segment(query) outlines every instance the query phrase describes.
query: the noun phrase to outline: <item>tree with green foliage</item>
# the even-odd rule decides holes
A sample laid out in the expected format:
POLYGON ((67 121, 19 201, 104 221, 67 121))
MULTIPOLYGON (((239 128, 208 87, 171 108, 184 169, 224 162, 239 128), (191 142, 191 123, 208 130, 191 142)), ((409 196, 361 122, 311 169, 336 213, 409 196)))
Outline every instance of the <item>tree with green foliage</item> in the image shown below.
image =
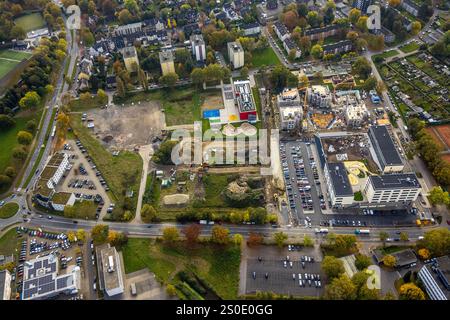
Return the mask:
POLYGON ((170 296, 176 296, 176 290, 175 286, 171 284, 167 284, 166 289, 167 294, 170 296))
POLYGON ((371 65, 369 61, 364 57, 358 57, 352 66, 352 72, 358 75, 363 79, 367 79, 371 73, 372 71, 371 65))
POLYGON ((171 158, 172 150, 178 143, 178 141, 167 140, 160 144, 160 145, 158 150, 154 153, 152 157, 152 161, 159 164, 169 165, 173 165, 172 159, 171 158))
POLYGON ((326 286, 324 298, 330 300, 355 300, 357 297, 357 289, 354 283, 349 279, 347 275, 341 274, 340 276, 333 279, 330 284, 326 286))
POLYGON ((321 265, 322 269, 325 273, 330 279, 338 277, 341 274, 345 272, 344 265, 343 267, 343 262, 339 259, 333 256, 325 256, 323 260, 321 265))
POLYGON ((14 159, 22 161, 26 159, 28 154, 28 153, 24 147, 22 146, 18 146, 14 148, 13 151, 12 155, 14 159))
POLYGON ((234 234, 233 237, 233 242, 235 245, 239 245, 241 244, 243 240, 243 236, 240 234, 234 234))
POLYGON ((143 222, 148 223, 152 222, 156 219, 157 215, 157 212, 154 207, 148 204, 144 204, 141 209, 141 218, 143 222))
POLYGON ((400 235, 400 237, 399 237, 401 241, 408 241, 409 239, 408 233, 404 232, 401 232, 400 235))
POLYGON ((311 49, 311 50, 310 54, 316 59, 320 59, 322 57, 323 53, 323 49, 321 45, 319 44, 315 44, 311 49))
POLYGON ((17 140, 19 144, 24 145, 30 145, 33 139, 33 138, 32 134, 26 131, 19 131, 17 135, 17 140))
POLYGON ((32 134, 36 131, 37 125, 36 120, 32 119, 33 120, 29 120, 26 124, 26 130, 32 134))
POLYGON ((15 168, 10 166, 11 167, 7 167, 4 172, 6 176, 10 177, 12 179, 16 176, 17 172, 16 172, 15 168))
POLYGON ((450 230, 443 228, 439 228, 425 232, 424 239, 418 241, 418 248, 424 248, 428 249, 431 255, 435 257, 441 256, 450 253, 450 230))
POLYGON ((359 19, 361 15, 361 11, 359 9, 355 8, 354 8, 349 11, 349 15, 348 17, 351 23, 356 24, 359 19))
POLYGON ((94 242, 94 244, 102 244, 106 242, 109 234, 109 227, 108 225, 98 224, 94 226, 91 231, 91 237, 94 242))
POLYGON ((353 284, 355 285, 356 291, 357 300, 376 300, 380 299, 379 290, 375 289, 369 289, 368 285, 368 280, 370 276, 370 274, 361 270, 353 275, 351 281, 352 279, 353 284))
POLYGON ((14 119, 8 115, 2 114, 0 114, 0 131, 6 131, 15 126, 16 123, 14 119))
POLYGON ((175 73, 169 73, 165 75, 164 75, 159 78, 159 83, 163 86, 172 87, 178 82, 179 78, 177 74, 175 73))
POLYGON ((314 245, 314 240, 309 236, 305 234, 303 239, 303 243, 302 243, 304 247, 313 247, 314 245))
POLYGON ((428 197, 429 200, 432 205, 439 205, 441 204, 450 205, 450 200, 449 193, 448 191, 444 191, 441 186, 434 186, 430 191, 428 197))
POLYGON ((285 242, 288 238, 287 234, 286 234, 282 232, 277 232, 273 234, 273 238, 275 242, 279 247, 283 247, 283 246, 285 242))
POLYGON ((169 243, 173 243, 179 239, 179 232, 177 228, 175 227, 170 226, 168 227, 163 228, 163 233, 162 237, 164 242, 169 243))
POLYGON ((39 94, 38 94, 34 91, 30 91, 26 93, 25 96, 20 99, 19 104, 21 108, 33 108, 37 107, 41 100, 39 94))
POLYGON ((361 271, 372 265, 372 261, 371 257, 363 254, 358 253, 358 254, 355 255, 355 265, 357 269, 361 271))

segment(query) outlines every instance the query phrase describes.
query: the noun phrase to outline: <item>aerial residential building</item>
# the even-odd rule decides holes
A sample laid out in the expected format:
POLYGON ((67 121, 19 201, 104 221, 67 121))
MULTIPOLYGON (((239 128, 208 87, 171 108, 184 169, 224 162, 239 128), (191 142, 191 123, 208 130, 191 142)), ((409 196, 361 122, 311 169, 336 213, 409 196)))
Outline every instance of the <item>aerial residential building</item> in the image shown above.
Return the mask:
POLYGON ((307 96, 308 102, 312 107, 319 108, 330 108, 331 106, 332 96, 328 86, 314 85, 307 89, 307 96))
POLYGON ((292 130, 296 129, 302 120, 303 110, 301 102, 297 88, 292 89, 286 89, 277 96, 277 105, 279 109, 280 115, 280 125, 282 130, 292 130))
POLYGON ((192 49, 192 53, 194 56, 196 61, 205 61, 206 59, 206 48, 204 40, 202 35, 195 34, 190 37, 190 41, 192 49))
POLYGON ((57 153, 53 155, 45 167, 42 171, 40 177, 35 186, 34 192, 41 197, 46 201, 48 201, 54 193, 56 185, 58 184, 64 174, 64 173, 69 166, 68 155, 65 153, 57 153))
POLYGON ((418 16, 420 7, 417 4, 410 0, 405 0, 401 1, 401 7, 405 10, 412 15, 416 17, 418 16))
POLYGON ((368 133, 369 138, 372 145, 375 151, 376 158, 381 169, 382 173, 400 172, 403 170, 404 166, 403 162, 400 156, 388 131, 386 126, 370 126, 368 133))
POLYGON ((273 28, 279 39, 282 41, 283 41, 291 36, 286 26, 280 21, 276 21, 273 25, 273 28))
POLYGON ((348 91, 338 91, 336 94, 336 103, 338 107, 344 110, 344 115, 346 122, 348 126, 357 127, 361 125, 363 121, 364 121, 368 118, 369 114, 363 99, 361 99, 360 92, 357 90, 350 90, 348 91))
POLYGON ((342 41, 326 45, 323 46, 323 54, 335 54, 347 52, 352 50, 353 48, 353 43, 349 40, 344 40, 342 41))
POLYGON ((174 58, 172 51, 168 50, 164 51, 161 51, 159 54, 160 63, 163 76, 164 75, 166 75, 170 73, 175 73, 174 58))
POLYGON ((123 58, 127 71, 131 73, 136 72, 139 70, 139 62, 136 49, 134 46, 130 46, 132 47, 126 47, 121 50, 121 52, 123 56, 123 58))
POLYGON ((325 179, 327 184, 329 194, 332 206, 334 207, 341 208, 353 204, 354 200, 354 195, 348 176, 344 163, 338 162, 336 163, 325 163, 324 172, 325 179))
POLYGON ((259 23, 255 22, 253 23, 249 23, 241 26, 240 29, 243 30, 244 34, 244 36, 255 36, 260 34, 261 32, 261 28, 259 23))
POLYGON ((235 81, 234 84, 235 100, 238 108, 239 116, 240 120, 255 121, 257 118, 256 106, 250 85, 250 81, 247 80, 243 81, 235 81))
POLYGON ((47 299, 62 294, 77 294, 81 287, 81 274, 79 266, 69 266, 65 274, 58 275, 58 257, 52 254, 45 256, 28 261, 24 263, 23 289, 21 295, 21 300, 32 300, 47 299))
POLYGON ((342 27, 338 25, 330 25, 324 27, 318 28, 308 29, 304 31, 305 36, 309 38, 311 40, 315 40, 324 39, 331 36, 337 35, 340 30, 342 30, 342 27))
POLYGON ((301 55, 301 51, 297 46, 292 39, 288 38, 286 38, 283 42, 283 46, 287 53, 290 54, 291 50, 295 50, 295 58, 300 58, 301 55))
POLYGON ((243 67, 244 65, 244 51, 240 42, 236 41, 237 42, 229 42, 227 46, 228 46, 228 54, 231 65, 232 64, 234 70, 243 67))
POLYGON ((419 278, 425 287, 426 291, 428 295, 431 300, 450 300, 450 256, 447 255, 434 259, 429 263, 425 264, 418 273, 419 278))
POLYGON ((407 173, 405 174, 389 174, 378 176, 369 176, 369 177, 364 188, 364 192, 369 203, 392 203, 411 202, 416 200, 421 190, 421 187, 416 175, 413 173, 407 173))
POLYGON ((123 36, 124 35, 132 34, 137 32, 141 32, 142 30, 143 25, 142 22, 136 22, 138 23, 134 23, 118 26, 114 31, 114 32, 116 36, 121 35, 123 36))
POLYGON ((6 269, 2 271, 0 271, 0 300, 10 300, 11 296, 11 276, 10 272, 6 269))
POLYGON ((97 264, 98 268, 98 273, 100 276, 100 289, 105 291, 108 296, 111 297, 120 294, 124 292, 124 282, 122 268, 120 258, 118 253, 115 247, 111 247, 108 243, 106 246, 103 246, 97 249, 97 256, 100 258, 97 264))
POLYGON ((364 14, 366 13, 368 8, 373 2, 373 0, 355 0, 353 3, 352 7, 358 9, 364 14))

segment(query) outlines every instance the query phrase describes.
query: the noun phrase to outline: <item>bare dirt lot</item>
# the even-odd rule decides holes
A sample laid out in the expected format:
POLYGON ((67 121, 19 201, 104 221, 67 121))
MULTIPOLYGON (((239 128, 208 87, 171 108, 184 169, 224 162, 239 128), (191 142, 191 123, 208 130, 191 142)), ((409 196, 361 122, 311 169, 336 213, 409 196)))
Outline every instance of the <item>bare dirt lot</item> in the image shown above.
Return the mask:
POLYGON ((222 96, 220 92, 216 93, 210 93, 206 95, 205 95, 203 103, 201 106, 201 111, 205 110, 222 109, 224 108, 224 105, 222 96))
POLYGON ((136 146, 145 145, 151 143, 152 138, 159 134, 164 127, 163 119, 159 104, 151 101, 149 102, 144 102, 140 104, 122 107, 123 106, 110 106, 105 109, 99 109, 93 110, 88 113, 88 120, 93 120, 95 126, 94 131, 95 136, 103 142, 107 148, 123 150, 123 149, 132 150, 136 146))

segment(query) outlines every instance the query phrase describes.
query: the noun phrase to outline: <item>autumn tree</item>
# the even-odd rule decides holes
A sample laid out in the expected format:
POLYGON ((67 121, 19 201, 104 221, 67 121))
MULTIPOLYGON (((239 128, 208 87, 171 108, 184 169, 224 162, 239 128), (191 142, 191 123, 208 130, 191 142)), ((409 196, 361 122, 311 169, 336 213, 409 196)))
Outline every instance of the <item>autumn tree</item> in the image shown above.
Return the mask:
POLYGON ((325 299, 332 300, 355 300, 357 296, 357 289, 354 283, 349 279, 347 275, 341 274, 340 276, 333 279, 330 284, 326 286, 325 293, 325 299))
POLYGON ((304 241, 302 243, 304 247, 310 247, 314 246, 314 241, 310 236, 305 234, 303 240, 304 241))
POLYGON ((329 278, 335 278, 339 276, 341 274, 345 272, 343 264, 343 262, 339 259, 333 256, 325 256, 323 260, 321 265, 322 269, 329 278))
POLYGON ((106 242, 109 234, 109 227, 108 225, 98 224, 94 226, 91 231, 91 237, 93 240, 95 244, 101 244, 106 242))
POLYGON ((411 25, 411 34, 413 35, 417 35, 420 31, 422 27, 420 22, 416 20, 417 21, 414 21, 411 25))
POLYGON ((169 284, 167 284, 166 289, 167 294, 170 296, 175 296, 176 294, 176 290, 174 286, 175 285, 169 284))
POLYGON ((163 228, 163 235, 162 237, 164 242, 169 243, 173 243, 179 239, 179 232, 177 228, 172 226, 167 227, 163 228))
POLYGON ((76 235, 78 239, 78 241, 83 242, 86 240, 87 234, 86 236, 86 231, 83 229, 78 229, 76 235))
POLYGON ((367 16, 360 16, 358 20, 355 25, 357 29, 358 29, 363 32, 369 31, 368 30, 367 24, 368 18, 367 16))
POLYGON ((448 191, 444 191, 441 186, 434 186, 430 191, 428 197, 428 199, 432 205, 437 205, 442 204, 449 205, 450 203, 450 198, 449 193, 448 191))
POLYGON ((200 225, 196 224, 190 224, 183 229, 183 234, 185 235, 186 239, 189 244, 192 244, 197 242, 201 231, 201 229, 200 225))
POLYGON ((33 108, 37 107, 41 100, 39 94, 38 94, 34 91, 29 91, 20 99, 19 104, 20 107, 25 109, 26 108, 33 108))
POLYGON ((298 24, 298 15, 296 11, 289 11, 282 14, 282 20, 283 22, 290 31, 292 31, 298 24))
POLYGON ((385 266, 390 268, 394 268, 397 262, 396 258, 392 255, 385 255, 382 260, 382 261, 385 266))
POLYGON ((396 7, 400 5, 401 1, 402 0, 388 0, 389 5, 392 7, 396 7))
POLYGON ((172 87, 177 83, 179 78, 177 74, 175 73, 167 73, 167 74, 160 77, 159 79, 159 83, 164 86, 171 87, 172 87))
POLYGON ((372 261, 371 257, 363 254, 356 254, 355 257, 355 265, 358 270, 360 270, 360 271, 365 269, 371 265, 372 265, 372 261))
POLYGON ((19 131, 17 134, 17 140, 19 144, 24 145, 30 145, 32 141, 33 138, 32 134, 26 131, 19 131))
POLYGON ((60 140, 64 140, 66 137, 68 129, 70 124, 70 120, 68 116, 63 112, 60 112, 57 117, 56 124, 57 131, 57 135, 60 140))
POLYGON ((67 234, 68 240, 71 242, 75 242, 77 239, 76 235, 74 231, 69 231, 67 234))
POLYGON ((233 242, 235 245, 239 245, 241 244, 243 240, 243 236, 240 234, 234 234, 233 237, 233 242))
POLYGON ((425 300, 425 295, 423 291, 417 286, 413 283, 406 283, 401 286, 399 292, 399 299, 402 300, 425 300))
POLYGON ((420 248, 422 249, 419 249, 417 253, 418 253, 419 257, 423 260, 428 260, 430 257, 431 256, 429 250, 425 248, 420 248))
POLYGON ((383 244, 384 247, 385 243, 389 236, 389 234, 383 231, 379 233, 379 238, 380 240, 383 244))
POLYGON ((400 235, 400 240, 403 241, 408 241, 409 239, 408 233, 404 232, 401 232, 400 235))
POLYGON ((320 59, 322 57, 323 53, 323 49, 321 45, 320 44, 316 44, 311 48, 311 52, 310 52, 312 56, 316 59, 320 59))
POLYGON ((349 11, 349 15, 348 17, 350 22, 354 24, 356 24, 361 15, 361 11, 359 9, 355 8, 354 8, 349 11))
POLYGON ((221 226, 214 226, 211 231, 211 241, 218 244, 227 244, 229 240, 229 229, 226 228, 221 226))
POLYGON ((260 233, 250 232, 247 242, 248 245, 250 246, 254 246, 259 245, 263 243, 263 237, 260 233))
POLYGON ((438 228, 424 233, 424 238, 418 242, 418 247, 428 249, 432 256, 441 256, 450 253, 450 230, 443 228, 438 228))

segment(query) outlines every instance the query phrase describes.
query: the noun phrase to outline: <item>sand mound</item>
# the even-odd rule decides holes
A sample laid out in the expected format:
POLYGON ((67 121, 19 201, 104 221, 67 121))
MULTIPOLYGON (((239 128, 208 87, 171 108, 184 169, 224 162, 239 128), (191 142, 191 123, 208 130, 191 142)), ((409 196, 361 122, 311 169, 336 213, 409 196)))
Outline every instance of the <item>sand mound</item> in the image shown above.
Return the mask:
POLYGON ((180 205, 185 205, 187 204, 189 200, 189 196, 185 194, 172 194, 174 195, 170 195, 164 196, 163 200, 163 204, 167 206, 180 205))
POLYGON ((250 136, 256 135, 257 131, 256 127, 248 123, 243 123, 240 127, 241 130, 245 135, 250 136))

